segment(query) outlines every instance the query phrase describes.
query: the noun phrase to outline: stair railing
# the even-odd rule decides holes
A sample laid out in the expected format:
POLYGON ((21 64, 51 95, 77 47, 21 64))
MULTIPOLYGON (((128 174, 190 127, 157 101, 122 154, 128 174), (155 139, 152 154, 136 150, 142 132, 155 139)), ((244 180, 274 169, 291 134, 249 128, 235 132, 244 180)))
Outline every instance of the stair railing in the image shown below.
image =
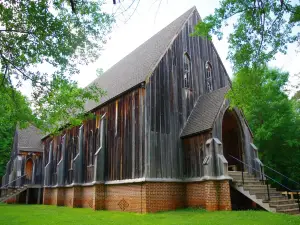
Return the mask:
POLYGON ((6 188, 7 187, 14 182, 26 176, 26 174, 22 176, 21 176, 14 180, 5 185, 4 185, 0 188, 6 188))
MULTIPOLYGON (((266 165, 264 165, 264 167, 270 170, 283 177, 294 183, 298 188, 300 187, 300 183, 283 174, 276 170, 266 165)), ((300 193, 299 189, 296 191, 297 195, 297 201, 299 209, 299 213, 300 211, 300 196, 299 191, 300 193)), ((293 190, 292 192, 294 192, 293 190)))
MULTIPOLYGON (((269 176, 264 173, 262 177, 264 177, 263 178, 262 182, 266 182, 268 198, 268 201, 270 201, 270 194, 269 185, 268 181, 269 179, 278 184, 285 189, 291 192, 297 192, 298 198, 298 202, 297 200, 299 211, 300 213, 300 205, 299 194, 300 190, 293 190, 287 187, 276 180, 269 176)), ((246 166, 257 172, 261 172, 246 163, 235 157, 231 155, 228 155, 232 158, 246 166)), ((244 172, 242 169, 242 177, 244 172)), ((244 182, 243 180, 243 184, 244 186, 244 182)))

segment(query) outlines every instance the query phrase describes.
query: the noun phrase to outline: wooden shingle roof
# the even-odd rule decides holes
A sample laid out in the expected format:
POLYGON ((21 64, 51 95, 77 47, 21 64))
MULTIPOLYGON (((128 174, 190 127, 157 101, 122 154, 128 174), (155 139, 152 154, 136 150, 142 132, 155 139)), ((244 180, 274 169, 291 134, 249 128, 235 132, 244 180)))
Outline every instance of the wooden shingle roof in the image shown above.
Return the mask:
POLYGON ((99 102, 89 101, 85 104, 85 110, 89 111, 131 89, 135 87, 146 80, 147 77, 150 76, 170 45, 178 34, 189 17, 197 8, 193 7, 145 42, 113 66, 102 75, 96 79, 91 83, 107 91, 107 95, 101 98, 99 102))
POLYGON ((18 142, 18 150, 20 151, 39 152, 43 152, 42 141, 41 143, 42 135, 42 134, 40 130, 32 125, 30 125, 30 126, 24 129, 17 128, 18 142))
POLYGON ((230 87, 226 86, 227 87, 224 87, 207 94, 205 94, 199 97, 193 109, 181 134, 181 137, 184 137, 203 132, 204 131, 211 129, 219 111, 225 99, 225 95, 228 91, 230 87))

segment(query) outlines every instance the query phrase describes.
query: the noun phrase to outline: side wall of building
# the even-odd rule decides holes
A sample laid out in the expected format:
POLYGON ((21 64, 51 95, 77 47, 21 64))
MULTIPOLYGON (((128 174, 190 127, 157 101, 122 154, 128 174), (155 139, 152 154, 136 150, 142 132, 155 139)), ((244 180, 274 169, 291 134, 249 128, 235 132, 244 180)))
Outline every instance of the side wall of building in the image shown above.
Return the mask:
POLYGON ((83 133, 82 137, 79 136, 79 127, 73 127, 72 129, 66 130, 59 136, 51 137, 46 138, 43 142, 45 147, 45 165, 49 164, 49 159, 53 159, 51 160, 52 185, 56 185, 58 181, 58 165, 62 159, 65 163, 64 176, 62 184, 72 184, 74 180, 74 174, 82 172, 80 171, 75 171, 74 163, 75 159, 79 152, 79 144, 82 140, 83 156, 83 162, 81 166, 83 173, 83 183, 89 183, 94 181, 95 154, 101 146, 100 127, 100 118, 104 116, 106 120, 105 135, 104 158, 104 172, 106 181, 110 181, 128 179, 139 178, 144 176, 145 143, 144 114, 144 88, 137 88, 93 111, 96 117, 85 122, 82 127, 83 133), (65 145, 65 154, 63 154, 63 140, 65 145), (50 158, 50 145, 52 145, 52 155, 50 158))

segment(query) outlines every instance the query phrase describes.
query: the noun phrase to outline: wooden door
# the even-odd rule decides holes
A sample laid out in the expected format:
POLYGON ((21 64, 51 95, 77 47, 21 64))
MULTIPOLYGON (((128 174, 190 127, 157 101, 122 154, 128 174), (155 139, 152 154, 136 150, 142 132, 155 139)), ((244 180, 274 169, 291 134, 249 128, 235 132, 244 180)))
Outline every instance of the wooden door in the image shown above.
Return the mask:
POLYGON ((28 180, 32 180, 33 166, 33 162, 31 158, 27 160, 26 163, 25 169, 26 179, 28 180))

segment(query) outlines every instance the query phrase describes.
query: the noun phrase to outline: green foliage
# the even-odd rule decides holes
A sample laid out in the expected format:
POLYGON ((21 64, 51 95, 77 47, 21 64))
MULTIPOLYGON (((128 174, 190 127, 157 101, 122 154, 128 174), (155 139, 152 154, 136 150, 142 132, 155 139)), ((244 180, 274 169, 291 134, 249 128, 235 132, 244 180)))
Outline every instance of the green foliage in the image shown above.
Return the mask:
POLYGON ((195 27, 194 35, 211 38, 215 34, 220 40, 223 35, 222 29, 230 24, 233 30, 229 35, 229 47, 228 58, 233 65, 234 75, 232 89, 228 95, 231 101, 231 107, 237 106, 242 109, 254 134, 254 140, 259 148, 263 162, 286 174, 300 182, 300 112, 299 101, 295 99, 290 100, 284 91, 286 87, 289 76, 289 74, 275 69, 270 69, 265 66, 280 52, 285 54, 289 43, 293 43, 299 40, 300 34, 297 28, 300 24, 300 8, 299 1, 279 0, 220 0, 220 5, 213 14, 208 16, 195 27))
POLYGON ((104 70, 102 68, 98 68, 97 67, 96 72, 97 77, 98 77, 104 74, 104 70))
MULTIPOLYGON (((32 85, 33 89, 33 109, 35 113, 40 119, 39 124, 45 132, 56 133, 58 129, 58 124, 63 125, 68 122, 71 125, 76 124, 86 118, 83 114, 84 103, 89 99, 96 100, 104 94, 104 91, 95 87, 91 87, 84 89, 79 88, 75 82, 71 80, 72 75, 79 72, 78 65, 85 65, 95 61, 99 56, 103 44, 105 44, 115 18, 101 10, 104 1, 100 0, 73 1, 72 9, 70 5, 70 1, 66 0, 18 0, 14 1, 0 1, 0 73, 2 80, 12 88, 16 88, 22 85, 26 81, 32 85), (43 67, 50 68, 46 72, 42 72, 38 69, 43 67), (70 119, 66 120, 66 114, 71 112, 70 119)), ((4 88, 0 82, 0 89, 4 88)), ((15 104, 11 106, 20 107, 15 104)))
POLYGON ((39 121, 38 125, 45 133, 58 134, 62 127, 69 126, 69 127, 76 126, 81 124, 83 120, 90 118, 93 115, 85 111, 84 106, 87 100, 91 100, 98 101, 100 97, 104 95, 105 91, 96 87, 97 86, 92 85, 84 89, 78 87, 76 82, 68 81, 68 80, 58 76, 53 79, 51 83, 51 87, 50 91, 37 101, 34 106, 36 110, 39 121))
POLYGON ((97 60, 103 45, 106 41, 114 21, 114 17, 102 11, 104 0, 71 1, 67 0, 15 0, 13 1, 0 1, 0 108, 0 176, 3 171, 3 166, 6 162, 10 153, 12 140, 16 125, 26 127, 29 123, 33 123, 48 134, 55 134, 59 132, 61 127, 78 125, 85 119, 90 118, 90 114, 84 111, 84 105, 87 100, 97 101, 106 92, 94 86, 83 89, 78 87, 77 83, 71 80, 73 75, 79 72, 78 65, 86 65, 97 60), (22 86, 25 82, 30 83, 33 89, 31 102, 27 101, 16 89, 22 86))
POLYGON ((228 26, 230 23, 233 27, 233 31, 229 36, 229 49, 228 58, 233 64, 235 72, 244 67, 260 66, 264 65, 270 60, 274 58, 275 54, 278 52, 286 53, 288 43, 295 42, 299 36, 295 29, 300 23, 300 5, 292 5, 291 1, 269 0, 220 0, 220 7, 215 10, 214 14, 208 16, 195 27, 194 35, 198 35, 211 38, 212 35, 216 35, 220 40, 223 35, 221 28, 228 26))
POLYGON ((0 177, 5 173, 5 167, 10 155, 15 129, 17 125, 22 128, 27 126, 29 122, 35 123, 35 118, 33 115, 28 102, 21 93, 12 88, 8 87, 8 86, 4 84, 0 90, 0 97, 1 95, 0 102, 0 177))
POLYGON ((173 211, 155 213, 143 214, 100 210, 96 211, 86 208, 75 208, 61 207, 42 205, 17 205, 13 204, 9 205, 0 205, 0 211, 1 215, 0 220, 0 224, 7 225, 17 225, 21 224, 40 225, 41 223, 44 225, 56 224, 91 225, 95 224, 120 225, 126 224, 135 225, 135 224, 150 225, 154 224, 159 225, 161 224, 166 225, 183 224, 181 225, 194 224, 234 225, 244 224, 243 225, 253 224, 260 225, 270 224, 274 225, 291 224, 300 224, 300 217, 296 216, 278 213, 278 214, 261 211, 222 211, 210 212, 200 209, 184 209, 173 211))
MULTIPOLYGON (((228 93, 228 97, 231 101, 232 106, 236 106, 242 109, 250 125, 254 134, 254 139, 259 148, 263 162, 287 175, 295 180, 299 180, 300 168, 300 116, 299 108, 297 109, 295 100, 290 100, 283 90, 288 80, 288 73, 275 69, 264 68, 254 69, 245 68, 236 73, 232 83, 232 90, 228 93)), ((282 179, 282 177, 277 178, 282 179)))

